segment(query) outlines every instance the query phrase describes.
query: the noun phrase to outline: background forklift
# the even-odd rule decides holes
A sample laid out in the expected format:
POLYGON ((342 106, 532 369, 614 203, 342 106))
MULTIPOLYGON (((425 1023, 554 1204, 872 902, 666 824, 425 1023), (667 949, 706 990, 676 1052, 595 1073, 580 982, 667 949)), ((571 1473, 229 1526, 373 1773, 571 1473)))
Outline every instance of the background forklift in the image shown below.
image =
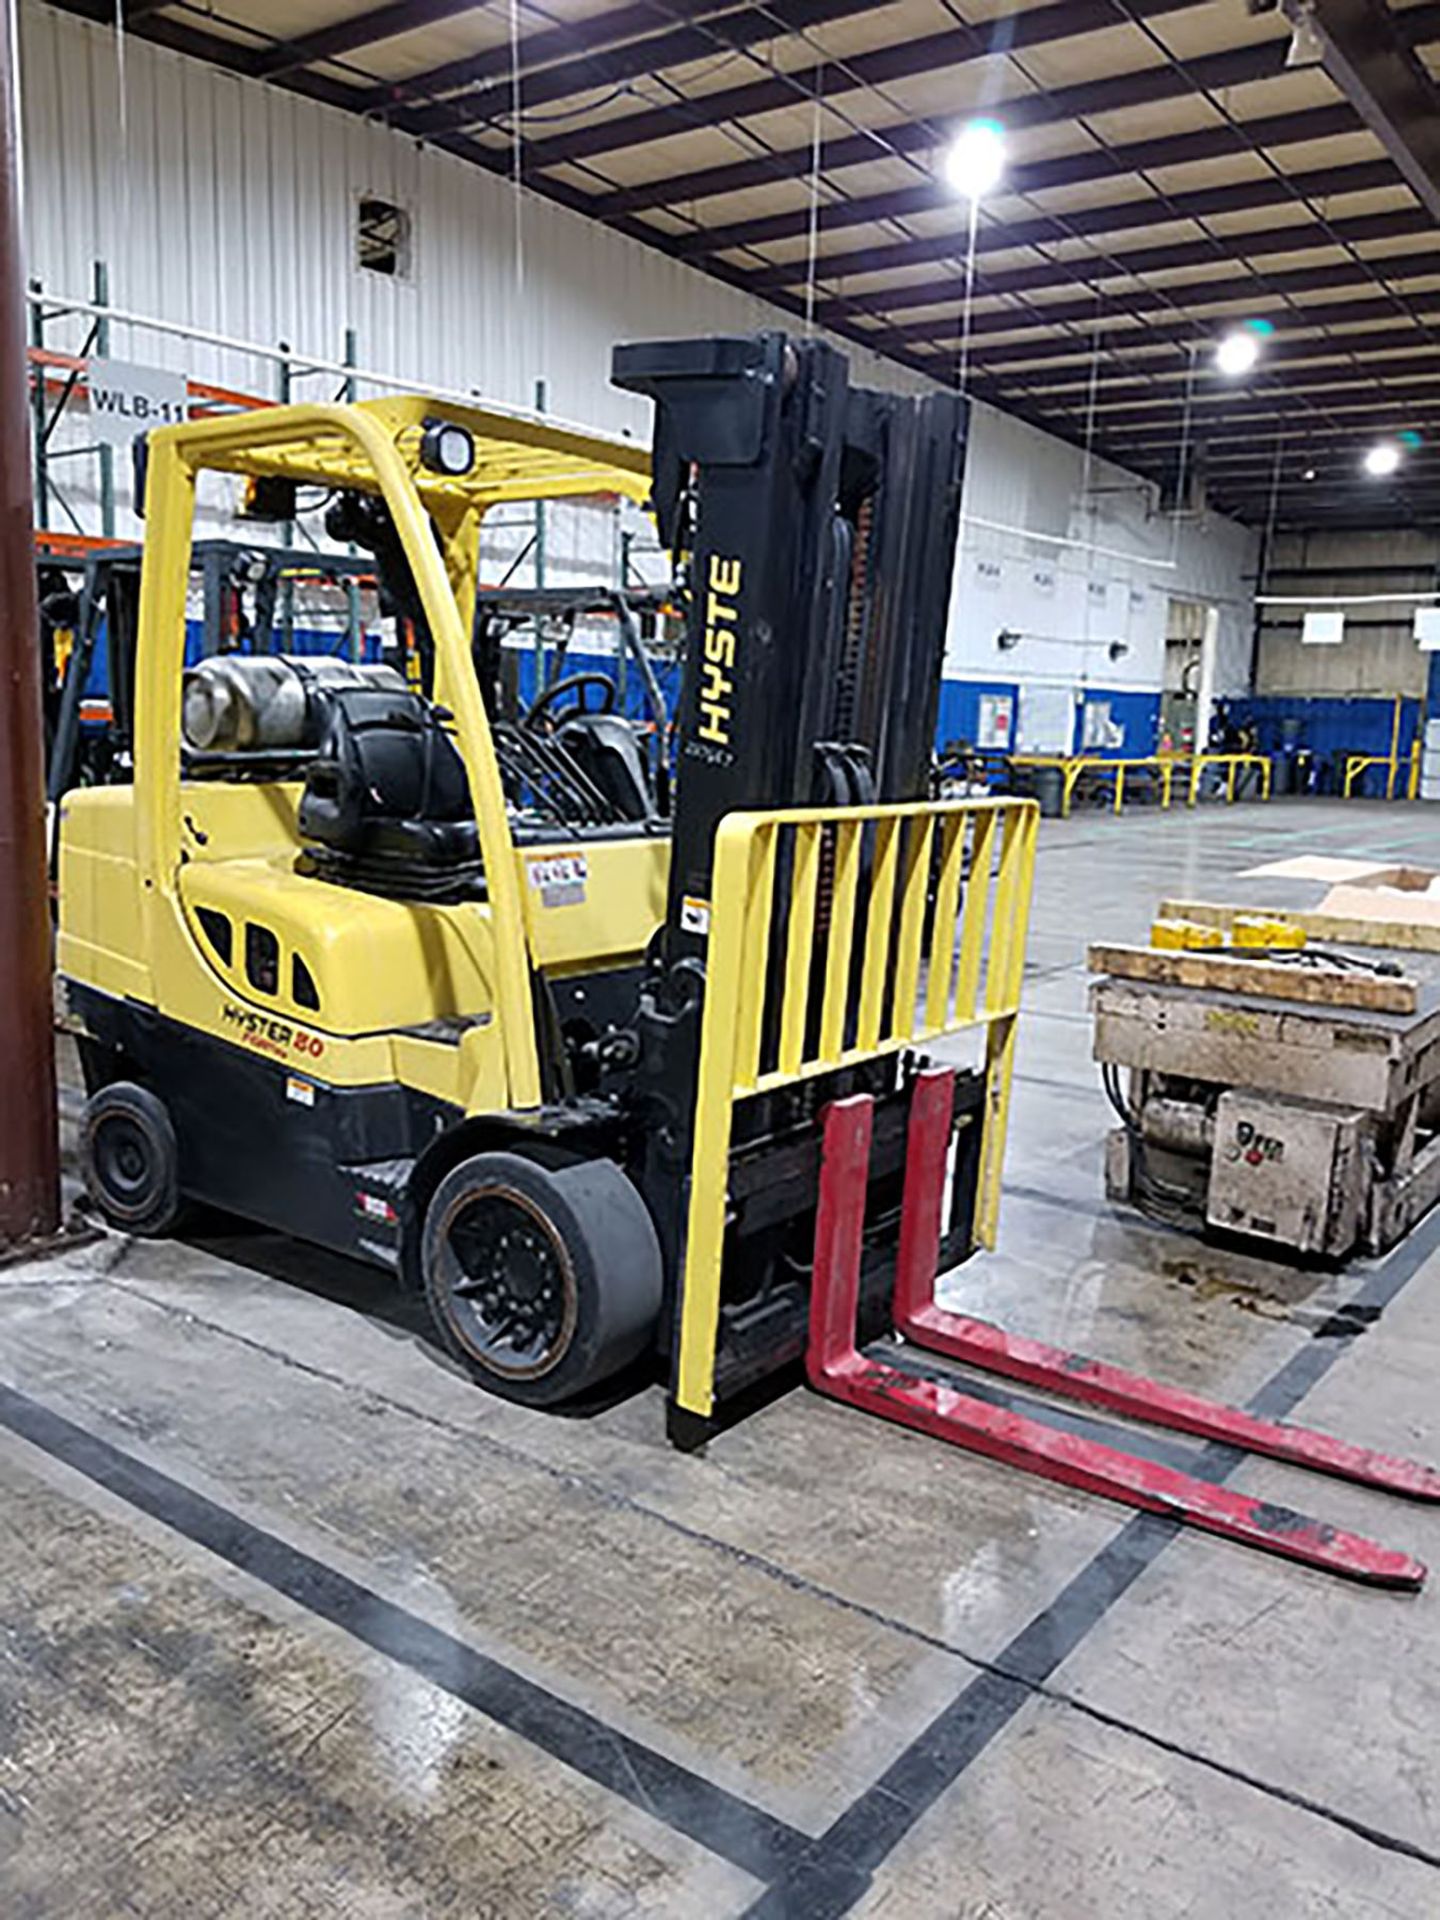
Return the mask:
POLYGON ((851 388, 845 359, 822 342, 768 334, 618 348, 615 382, 656 401, 655 456, 546 423, 396 399, 341 406, 287 406, 160 431, 149 443, 132 785, 72 793, 62 822, 60 958, 88 1087, 82 1146, 91 1193, 117 1226, 162 1233, 191 1196, 383 1266, 424 1293, 444 1344, 490 1390, 534 1407, 576 1401, 650 1351, 666 1366, 670 1436, 690 1446, 801 1357, 819 1391, 961 1446, 1338 1572, 1413 1587, 1425 1571, 1408 1557, 1087 1438, 935 1366, 933 1356, 1321 1469, 1435 1499, 1436 1474, 1183 1395, 938 1308, 935 1274, 994 1238, 1038 810, 1028 801, 926 799, 965 449, 965 404, 949 393, 913 399, 851 388), (472 648, 479 524, 493 503, 600 493, 652 501, 687 622, 668 821, 619 715, 573 712, 556 728, 512 727, 488 712, 472 648), (370 551, 383 589, 434 654, 431 693, 386 679, 255 687, 248 744, 186 752, 180 678, 196 475, 208 467, 330 490, 329 532, 370 551))
MULTIPOLYGON (((131 771, 142 547, 116 544, 71 561, 45 557, 37 565, 46 738, 47 799, 52 805, 73 787, 129 780, 131 771)), ((209 538, 193 543, 190 562, 191 616, 187 624, 187 658, 194 660, 226 653, 333 652, 357 660, 374 651, 361 606, 373 564, 367 559, 209 538), (328 631, 321 631, 313 602, 324 592, 344 605, 343 625, 327 607, 328 631)))

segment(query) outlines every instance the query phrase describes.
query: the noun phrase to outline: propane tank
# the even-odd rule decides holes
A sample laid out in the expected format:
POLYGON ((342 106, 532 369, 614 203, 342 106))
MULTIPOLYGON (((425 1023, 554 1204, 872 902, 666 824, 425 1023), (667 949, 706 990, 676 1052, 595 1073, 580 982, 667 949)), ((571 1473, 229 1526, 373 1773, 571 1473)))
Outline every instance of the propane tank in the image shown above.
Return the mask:
POLYGON ((195 752, 220 753, 299 749, 317 746, 327 694, 333 689, 354 686, 403 689, 403 679, 386 665, 361 665, 334 658, 231 654, 211 656, 185 672, 182 685, 182 727, 185 744, 195 752))

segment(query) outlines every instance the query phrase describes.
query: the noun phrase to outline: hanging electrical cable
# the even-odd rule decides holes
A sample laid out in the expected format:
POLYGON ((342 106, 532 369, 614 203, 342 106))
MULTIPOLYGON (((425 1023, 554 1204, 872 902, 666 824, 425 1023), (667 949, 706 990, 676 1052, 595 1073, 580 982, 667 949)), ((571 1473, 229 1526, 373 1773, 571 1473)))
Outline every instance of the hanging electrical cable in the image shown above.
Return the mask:
POLYGON ((979 196, 972 196, 969 200, 968 222, 960 326, 960 338, 957 363, 957 389, 962 396, 967 396, 969 388, 969 358, 972 327, 976 256, 978 239, 979 209, 979 196))
POLYGON ((515 286, 517 305, 524 288, 523 182, 522 78, 519 0, 509 0, 509 29, 512 132, 511 136, 514 231, 515 286))
POLYGON ((812 111, 811 162, 809 178, 809 211, 805 297, 805 322, 807 334, 813 334, 818 249, 820 166, 824 69, 823 65, 816 71, 812 111))
POLYGON ((1189 483, 1190 450, 1196 378, 1201 348, 1197 340, 1190 345, 1183 397, 1180 438, 1176 465, 1175 498, 1171 516, 1171 561, 1178 559, 1180 513, 1189 483))

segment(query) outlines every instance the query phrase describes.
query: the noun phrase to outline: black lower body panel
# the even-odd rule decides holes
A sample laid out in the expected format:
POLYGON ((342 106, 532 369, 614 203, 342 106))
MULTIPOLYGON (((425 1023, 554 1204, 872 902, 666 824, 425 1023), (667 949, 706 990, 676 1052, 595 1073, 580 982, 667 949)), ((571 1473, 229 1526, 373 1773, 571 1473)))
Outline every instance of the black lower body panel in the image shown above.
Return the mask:
POLYGON ((179 1145, 181 1190, 187 1197, 384 1267, 398 1265, 404 1168, 439 1134, 462 1118, 459 1108, 393 1082, 357 1088, 331 1086, 310 1072, 299 1058, 292 1062, 257 1054, 144 1008, 73 982, 67 984, 70 1007, 84 1027, 80 1045, 88 1092, 117 1080, 135 1080, 162 1099, 170 1115, 179 1145))

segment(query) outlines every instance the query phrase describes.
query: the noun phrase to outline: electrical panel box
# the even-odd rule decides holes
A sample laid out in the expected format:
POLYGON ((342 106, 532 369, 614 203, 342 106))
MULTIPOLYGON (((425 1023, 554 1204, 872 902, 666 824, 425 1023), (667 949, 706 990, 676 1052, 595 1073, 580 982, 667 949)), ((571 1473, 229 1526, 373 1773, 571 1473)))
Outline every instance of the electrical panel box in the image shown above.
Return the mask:
POLYGON ((1365 1116, 1354 1110, 1322 1107, 1234 1090, 1223 1093, 1217 1104, 1207 1203, 1207 1221, 1214 1226, 1271 1240, 1297 1252, 1343 1257, 1358 1240, 1368 1179, 1370 1146, 1365 1116))

